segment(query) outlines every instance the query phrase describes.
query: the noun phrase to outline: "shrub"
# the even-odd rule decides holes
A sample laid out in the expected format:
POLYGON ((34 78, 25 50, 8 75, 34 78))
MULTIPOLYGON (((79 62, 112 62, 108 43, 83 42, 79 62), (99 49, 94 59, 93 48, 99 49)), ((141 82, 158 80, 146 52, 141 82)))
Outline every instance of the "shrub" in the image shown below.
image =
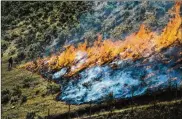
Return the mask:
POLYGON ((28 112, 26 116, 26 119, 35 119, 36 114, 34 113, 36 112, 28 112))
POLYGON ((45 97, 47 95, 44 93, 40 96, 45 97))
POLYGON ((1 40, 1 47, 4 52, 8 47, 8 42, 3 40, 1 40))
POLYGON ((45 119, 43 117, 39 116, 37 116, 37 119, 45 119))
POLYGON ((15 54, 16 50, 14 49, 10 49, 9 53, 7 54, 11 55, 15 54))
POLYGON ((27 96, 23 95, 21 99, 21 104, 25 103, 27 100, 27 96))
POLYGON ((40 92, 40 90, 36 90, 35 95, 38 95, 40 92))
POLYGON ((17 103, 19 99, 18 96, 13 96, 11 99, 11 103, 17 103))
POLYGON ((59 92, 60 90, 60 86, 58 84, 52 83, 50 84, 48 84, 47 87, 47 94, 55 94, 59 92))
POLYGON ((19 86, 15 86, 17 87, 13 88, 12 96, 16 96, 20 97, 22 93, 22 91, 21 91, 19 86))
POLYGON ((2 96, 1 99, 1 103, 4 104, 8 103, 11 98, 11 95, 9 90, 7 89, 1 91, 2 96))
POLYGON ((31 82, 30 78, 25 78, 23 81, 23 88, 29 88, 31 83, 31 82))
POLYGON ((25 57, 25 53, 21 51, 22 52, 18 52, 17 57, 16 57, 18 61, 24 60, 26 56, 25 57))
POLYGON ((35 79, 35 78, 30 77, 26 77, 23 81, 23 88, 28 88, 36 84, 35 79))
POLYGON ((4 94, 6 95, 2 95, 1 99, 1 103, 4 104, 8 103, 11 98, 9 94, 4 94))
POLYGON ((10 91, 7 89, 3 90, 1 92, 2 95, 10 94, 10 91))

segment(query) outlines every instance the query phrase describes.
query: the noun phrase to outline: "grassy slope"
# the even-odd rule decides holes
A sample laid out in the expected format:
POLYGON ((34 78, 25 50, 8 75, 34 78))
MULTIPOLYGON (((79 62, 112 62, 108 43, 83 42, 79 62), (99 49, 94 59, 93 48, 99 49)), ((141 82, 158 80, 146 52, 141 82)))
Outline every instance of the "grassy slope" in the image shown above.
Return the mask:
MULTIPOLYGON (((21 119, 26 117, 27 112, 36 112, 36 114, 42 116, 46 116, 48 113, 48 109, 50 109, 50 114, 63 113, 67 111, 68 111, 68 107, 64 102, 58 101, 55 100, 56 94, 43 97, 41 95, 47 90, 46 87, 48 83, 47 81, 39 76, 30 72, 20 69, 18 69, 14 68, 13 70, 9 71, 7 71, 7 64, 6 62, 2 62, 2 81, 1 79, 2 85, 2 90, 7 89, 12 90, 15 86, 19 85, 21 87, 22 95, 28 96, 27 97, 27 102, 23 104, 20 104, 20 101, 14 104, 8 102, 8 104, 3 105, 2 108, 2 118, 9 117, 12 119, 12 118, 21 119), (24 79, 29 76, 32 76, 32 81, 34 78, 37 83, 38 84, 34 86, 29 88, 22 88, 23 80, 24 79), (35 94, 38 89, 40 92, 39 94, 35 95, 35 94)), ((72 107, 72 111, 75 110, 76 110, 79 108, 83 108, 88 105, 83 105, 81 106, 70 106, 72 107)))
MULTIPOLYGON (((22 95, 26 95, 28 99, 26 103, 20 105, 20 101, 14 104, 9 101, 9 103, 2 106, 2 118, 10 117, 12 119, 21 119, 26 117, 27 112, 36 112, 36 115, 43 116, 47 116, 48 112, 48 109, 50 109, 50 113, 51 115, 58 114, 62 114, 67 112, 68 111, 68 107, 65 103, 60 101, 56 101, 55 98, 57 94, 52 95, 48 95, 44 97, 41 95, 46 93, 48 83, 52 83, 47 81, 46 81, 38 75, 32 73, 25 70, 14 68, 10 71, 7 71, 7 61, 6 63, 4 59, 2 62, 2 90, 7 89, 12 90, 15 86, 19 86, 21 87, 22 95), (23 80, 27 77, 29 77, 37 83, 33 86, 29 88, 24 88, 22 87, 23 83, 23 80), (38 89, 40 92, 39 94, 35 94, 38 89)), ((131 111, 131 107, 122 109, 112 111, 116 117, 121 115, 125 115, 125 116, 129 115, 125 112, 129 112, 131 111)), ((134 107, 134 110, 140 110, 140 111, 136 113, 141 113, 141 111, 145 112, 149 112, 145 109, 150 108, 152 108, 153 104, 149 104, 147 105, 142 105, 134 107)), ((92 118, 99 118, 97 119, 103 118, 108 116, 110 112, 106 111, 102 111, 92 115, 92 118)), ((163 102, 158 103, 158 105, 163 105, 167 107, 168 108, 177 103, 182 103, 182 100, 177 100, 179 101, 163 102)), ((76 106, 77 105, 71 105, 71 111, 75 112, 76 110, 90 106, 85 104, 84 105, 80 105, 76 106)), ((83 116, 82 118, 88 118, 88 115, 83 116)))
MULTIPOLYGON (((142 113, 140 117, 141 119, 143 115, 147 115, 148 112, 148 116, 144 117, 148 119, 149 117, 152 118, 156 118, 151 116, 156 116, 157 119, 158 119, 157 116, 157 114, 161 113, 160 117, 164 117, 166 116, 162 109, 163 108, 168 108, 167 111, 168 109, 170 114, 172 109, 174 111, 176 110, 174 110, 177 105, 178 105, 180 110, 178 110, 178 114, 179 114, 178 116, 182 115, 181 104, 182 106, 182 99, 178 99, 180 100, 167 101, 161 102, 156 103, 156 109, 154 113, 154 106, 151 102, 151 104, 143 105, 139 105, 133 106, 133 111, 134 115, 133 119, 137 118, 138 114, 139 116, 141 112, 142 113), (156 115, 154 115, 155 113, 156 115)), ((131 119, 132 113, 132 108, 130 105, 130 107, 122 109, 113 110, 112 113, 112 115, 110 111, 102 111, 92 115, 91 116, 92 119, 99 119, 108 118, 109 115, 110 117, 110 119, 114 119, 118 118, 116 119, 126 118, 128 115, 131 119)), ((81 117, 83 119, 87 119, 91 117, 89 116, 85 116, 81 117)), ((175 116, 174 114, 172 115, 171 113, 171 116, 175 116)), ((77 118, 76 118, 74 119, 79 119, 77 118)))

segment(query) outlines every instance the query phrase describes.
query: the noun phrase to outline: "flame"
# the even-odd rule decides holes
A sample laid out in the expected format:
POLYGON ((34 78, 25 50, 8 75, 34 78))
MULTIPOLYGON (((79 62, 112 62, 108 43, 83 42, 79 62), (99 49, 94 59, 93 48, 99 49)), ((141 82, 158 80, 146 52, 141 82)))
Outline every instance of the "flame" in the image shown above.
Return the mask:
POLYGON ((180 3, 175 3, 177 4, 173 7, 175 8, 174 16, 163 30, 161 34, 159 36, 157 33, 150 31, 143 23, 141 26, 138 32, 130 35, 123 40, 113 41, 110 39, 102 40, 102 35, 98 35, 98 39, 94 42, 92 46, 88 46, 87 40, 83 43, 78 44, 78 46, 76 47, 72 45, 65 47, 67 49, 61 53, 43 59, 39 59, 35 62, 29 62, 21 66, 20 67, 31 71, 40 73, 40 70, 46 69, 49 71, 57 71, 65 67, 69 67, 66 75, 64 76, 72 76, 82 70, 88 67, 91 67, 97 65, 102 65, 109 62, 113 61, 115 59, 128 60, 126 59, 136 60, 142 57, 146 57, 150 56, 153 52, 158 52, 163 48, 165 48, 171 45, 176 41, 178 40, 178 41, 182 42, 182 35, 181 30, 182 32, 181 22, 182 18, 180 16, 180 3))
POLYGON ((165 47, 167 47, 177 40, 181 41, 182 40, 181 29, 182 29, 181 26, 182 18, 180 16, 180 3, 176 3, 175 8, 175 13, 174 13, 175 15, 173 19, 167 24, 167 27, 165 27, 162 33, 158 39, 157 39, 155 43, 156 43, 156 47, 158 47, 155 49, 159 50, 165 47))

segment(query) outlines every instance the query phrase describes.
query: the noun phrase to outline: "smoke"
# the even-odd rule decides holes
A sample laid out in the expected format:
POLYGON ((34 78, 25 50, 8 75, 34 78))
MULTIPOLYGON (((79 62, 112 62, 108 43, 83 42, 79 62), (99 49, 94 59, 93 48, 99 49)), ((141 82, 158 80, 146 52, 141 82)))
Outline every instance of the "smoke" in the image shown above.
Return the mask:
MULTIPOLYGON (((175 17, 169 22, 160 35, 145 28, 145 25, 141 25, 140 29, 138 32, 131 34, 123 41, 119 40, 117 41, 113 41, 109 39, 102 41, 102 36, 98 35, 98 40, 93 43, 93 45, 89 45, 87 42, 78 44, 78 46, 70 45, 66 46, 65 51, 47 58, 37 60, 37 63, 31 62, 26 64, 22 67, 30 71, 37 72, 47 78, 58 81, 62 87, 59 99, 74 104, 79 104, 86 103, 90 101, 98 102, 103 101, 108 94, 112 93, 115 98, 129 98, 132 96, 138 96, 146 94, 146 93, 161 90, 166 90, 170 86, 176 85, 181 86, 182 82, 182 61, 182 54, 181 39, 180 35, 181 31, 181 16, 179 15, 180 9, 180 3, 175 5, 176 10, 175 17)), ((104 4, 98 4, 99 8, 97 10, 101 10, 102 8, 107 9, 101 16, 105 16, 102 19, 118 11, 113 12, 114 7, 109 7, 104 4)), ((95 24, 90 21, 96 21, 93 19, 89 20, 92 15, 87 15, 82 19, 88 21, 80 26, 86 29, 88 28, 86 27, 95 28, 95 24)), ((122 9, 135 7, 136 3, 132 5, 128 4, 119 4, 122 5, 122 9)), ((87 32, 87 30, 81 29, 78 33, 87 32)), ((74 42, 71 43, 77 42, 73 36, 74 42)), ((118 5, 118 4, 114 4, 110 6, 118 5)))
POLYGON ((110 38, 115 39, 124 39, 127 35, 132 33, 138 30, 140 24, 146 21, 148 14, 149 16, 153 15, 158 19, 157 24, 153 25, 153 24, 152 20, 149 24, 150 28, 153 30, 161 29, 167 24, 167 20, 169 20, 169 16, 166 12, 174 5, 174 2, 170 1, 165 1, 145 2, 134 1, 122 2, 123 1, 118 2, 112 1, 114 2, 94 2, 95 4, 93 7, 93 11, 91 12, 86 13, 82 14, 79 18, 79 23, 77 27, 72 28, 68 31, 63 31, 59 33, 59 37, 54 40, 51 46, 50 45, 47 49, 48 52, 51 48, 58 50, 60 50, 60 48, 65 42, 66 46, 68 44, 73 44, 81 42, 83 42, 85 38, 91 41, 95 40, 96 34, 96 33, 100 33, 102 34, 104 39, 110 38), (127 25, 128 26, 132 26, 132 28, 128 29, 128 30, 121 33, 117 28, 118 26, 122 27, 127 25), (144 18, 146 19, 140 19, 139 21, 135 20, 139 17, 144 18), (119 37, 115 36, 119 31, 119 37), (142 14, 142 11, 145 7, 145 10, 142 14))
MULTIPOLYGON (((62 93, 59 98, 64 101, 69 101, 69 103, 76 104, 86 103, 90 101, 98 102, 103 101, 108 94, 112 93, 115 98, 129 98, 133 95, 134 96, 138 96, 146 94, 148 92, 152 92, 160 90, 165 90, 171 85, 172 87, 176 85, 181 86, 182 80, 182 72, 181 68, 179 64, 177 64, 178 68, 173 69, 176 61, 178 60, 174 58, 172 62, 171 59, 166 60, 167 54, 171 56, 174 55, 179 58, 182 58, 180 54, 182 48, 178 47, 169 48, 160 54, 160 55, 165 56, 160 58, 158 54, 155 54, 145 59, 134 62, 130 60, 117 60, 103 66, 97 66, 89 68, 79 73, 79 78, 74 78, 64 85, 63 83, 62 93), (164 60, 171 62, 172 63, 166 64, 164 63, 164 60), (172 49, 177 49, 177 51, 172 53, 172 49), (115 63, 116 67, 111 66, 115 63)), ((62 78, 58 80, 63 80, 62 78)))

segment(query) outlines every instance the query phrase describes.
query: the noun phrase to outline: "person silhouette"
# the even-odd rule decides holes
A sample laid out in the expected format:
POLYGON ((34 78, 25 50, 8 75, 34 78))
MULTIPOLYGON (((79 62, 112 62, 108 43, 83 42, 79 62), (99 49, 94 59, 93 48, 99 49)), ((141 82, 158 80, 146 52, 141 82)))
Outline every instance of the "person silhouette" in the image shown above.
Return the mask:
POLYGON ((9 65, 8 63, 8 69, 11 70, 12 68, 13 62, 13 58, 11 56, 8 61, 9 65))

